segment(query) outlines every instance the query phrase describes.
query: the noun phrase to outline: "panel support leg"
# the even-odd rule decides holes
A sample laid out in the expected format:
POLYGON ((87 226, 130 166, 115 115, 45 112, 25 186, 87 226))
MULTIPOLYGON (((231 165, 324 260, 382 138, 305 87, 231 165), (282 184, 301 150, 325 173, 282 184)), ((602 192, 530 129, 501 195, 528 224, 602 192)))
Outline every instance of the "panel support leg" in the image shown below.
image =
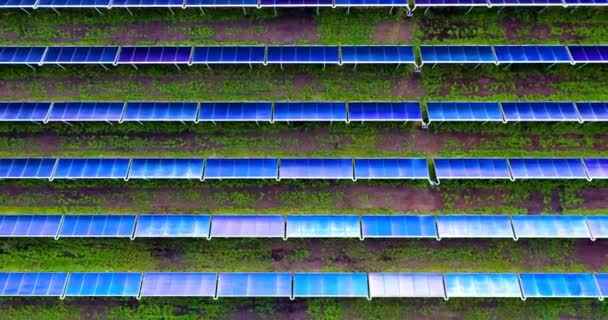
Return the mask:
POLYGON ((578 70, 586 66, 588 64, 586 63, 583 64, 576 68, 576 70, 578 70))
POLYGON ((181 70, 181 69, 178 64, 175 64, 175 66, 180 72, 181 70))
POLYGON ((28 11, 24 8, 19 8, 28 15, 30 15, 30 12, 28 11))
POLYGON ((389 15, 392 15, 393 14, 393 10, 394 8, 392 5, 389 11, 389 15))
POLYGON ((37 69, 35 67, 29 64, 26 64, 28 67, 35 71, 37 69))
POLYGON ((101 67, 106 70, 109 70, 104 64, 100 64, 101 67))
POLYGON ((138 68, 135 64, 131 64, 134 69, 138 70, 138 68))
POLYGON ((56 8, 52 7, 51 8, 56 14, 61 15, 60 13, 56 8))
POLYGON ((172 8, 168 7, 168 9, 171 13, 172 15, 176 15, 175 14, 172 8))
POLYGON ((246 7, 242 7, 244 15, 247 15, 246 7))
POLYGON ((427 7, 424 12, 425 15, 429 12, 430 8, 431 7, 427 7))
POLYGON ((466 12, 465 15, 470 13, 472 11, 474 7, 471 6, 466 12))
POLYGON ((347 15, 351 14, 350 13, 350 6, 348 6, 347 9, 347 15))
POLYGON ((67 69, 60 64, 57 64, 57 66, 64 70, 65 70, 67 69))
POLYGON ((500 8, 497 12, 497 14, 499 14, 506 8, 504 6, 500 8))
POLYGON ((208 68, 206 69, 212 70, 209 64, 207 63, 205 63, 205 66, 208 68))
POLYGON ((204 11, 203 7, 199 7, 199 9, 201 12, 201 14, 205 15, 205 11, 204 11))
POLYGON ((102 11, 98 8, 96 6, 95 9, 98 13, 98 14, 103 15, 102 11))
POLYGON ((317 17, 320 13, 320 7, 318 6, 316 10, 317 17))
POLYGON ((132 12, 129 8, 125 8, 128 13, 132 16, 134 16, 132 12))

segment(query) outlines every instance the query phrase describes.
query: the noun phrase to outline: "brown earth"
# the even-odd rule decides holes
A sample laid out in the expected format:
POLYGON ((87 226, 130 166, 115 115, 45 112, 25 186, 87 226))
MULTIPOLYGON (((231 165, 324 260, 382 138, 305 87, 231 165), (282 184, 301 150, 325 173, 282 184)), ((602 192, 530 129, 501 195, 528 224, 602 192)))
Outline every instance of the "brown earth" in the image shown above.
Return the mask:
POLYGON ((595 272, 600 272, 605 271, 604 267, 608 266, 608 240, 604 239, 594 241, 588 240, 580 240, 576 241, 575 254, 577 261, 581 263, 595 272))
POLYGON ((372 41, 376 43, 386 43, 390 44, 401 43, 410 43, 414 40, 413 32, 413 28, 415 28, 415 22, 412 20, 405 20, 401 21, 395 21, 381 22, 376 24, 373 36, 372 37, 372 41))
POLYGON ((583 189, 581 196, 584 202, 578 206, 590 210, 608 210, 608 188, 589 188, 584 190, 583 189))
POLYGON ((601 25, 577 24, 569 24, 561 23, 554 25, 560 29, 559 34, 551 34, 551 25, 542 24, 534 22, 525 22, 518 20, 505 19, 499 24, 504 30, 508 41, 512 41, 514 43, 525 43, 533 41, 549 41, 551 40, 563 42, 577 42, 585 39, 581 36, 576 34, 575 30, 578 28, 601 28, 606 26, 601 25))

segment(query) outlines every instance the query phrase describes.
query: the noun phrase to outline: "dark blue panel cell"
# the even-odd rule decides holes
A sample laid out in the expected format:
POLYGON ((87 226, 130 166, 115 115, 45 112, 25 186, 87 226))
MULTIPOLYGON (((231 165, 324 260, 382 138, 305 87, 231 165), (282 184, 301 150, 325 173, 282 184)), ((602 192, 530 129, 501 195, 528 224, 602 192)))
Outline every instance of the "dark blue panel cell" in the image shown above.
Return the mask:
POLYGON ((503 63, 507 64, 514 63, 571 63, 570 55, 567 48, 564 46, 538 45, 540 46, 530 45, 528 46, 494 46, 495 51, 498 63, 503 63))
POLYGON ((204 47, 194 47, 192 62, 194 64, 261 64, 265 63, 265 46, 206 46, 204 47))
POLYGON ((63 293, 68 273, 62 272, 0 272, 0 296, 31 296, 48 297, 52 296, 56 297, 60 297, 63 293))
POLYGON ((511 224, 510 216, 504 215, 441 215, 437 217, 437 225, 438 233, 440 238, 513 238, 514 236, 511 224))
POLYGON ((408 159, 355 159, 355 179, 429 179, 429 173, 427 160, 424 158, 412 158, 408 159))
POLYGON ((0 179, 50 179, 57 160, 53 158, 7 158, 3 159, 0 159, 0 179))
POLYGON ((346 104, 341 102, 276 102, 274 108, 274 121, 347 121, 347 117, 346 104))
POLYGON ((381 215, 364 215, 361 222, 362 226, 362 234, 364 238, 437 238, 437 231, 435 221, 435 217, 430 215, 389 215, 385 216, 381 215))
POLYGON ((512 174, 514 179, 586 179, 587 176, 582 163, 580 159, 556 158, 531 158, 527 159, 509 159, 512 174))
POLYGON ((329 215, 325 216, 319 215, 295 215, 287 217, 287 238, 357 238, 361 236, 360 224, 359 217, 355 215, 329 215))
POLYGON ((433 7, 454 6, 458 7, 477 6, 486 6, 488 5, 486 0, 415 0, 415 7, 433 7))
POLYGON ((279 174, 279 178, 284 179, 353 179, 353 165, 351 159, 282 159, 280 165, 279 174))
POLYGON ((258 238, 269 238, 267 237, 282 238, 285 236, 285 220, 283 216, 277 215, 214 215, 211 230, 211 237, 232 238, 234 237, 239 238, 249 237, 258 238))
POLYGON ((118 47, 49 47, 42 62, 44 64, 114 64, 118 53, 118 47))
POLYGON ((54 237, 57 235, 62 218, 60 215, 0 215, 0 237, 54 237))
POLYGON ((366 273, 294 273, 293 292, 295 297, 368 297, 368 282, 366 273))
POLYGON ((193 102, 128 102, 123 117, 123 121, 136 121, 140 122, 147 121, 185 121, 192 122, 196 121, 198 108, 198 104, 193 102))
POLYGON ((130 161, 129 159, 98 159, 76 158, 63 158, 58 160, 57 167, 53 176, 53 179, 122 179, 126 178, 130 161))
POLYGON ((138 297, 142 277, 142 273, 120 272, 110 272, 104 273, 90 272, 71 272, 64 295, 67 297, 84 297, 88 296, 93 297, 138 297))
POLYGON ((422 114, 419 102, 348 102, 348 117, 349 121, 404 121, 422 121, 422 114))
POLYGON ((525 298, 599 298, 599 293, 592 274, 564 274, 522 273, 520 276, 522 290, 525 298))
POLYGON ((257 7, 259 1, 255 0, 186 0, 186 7, 257 7))
POLYGON ((62 8, 60 7, 70 8, 101 7, 108 7, 110 4, 110 0, 39 0, 38 5, 39 8, 43 8, 47 7, 52 8, 62 8))
POLYGON ((593 239, 604 239, 608 238, 608 216, 604 215, 600 216, 588 216, 586 217, 589 230, 593 239))
POLYGON ((217 297, 291 297, 292 285, 292 273, 220 273, 218 278, 217 297))
POLYGON ((134 238, 145 237, 149 238, 156 237, 187 237, 189 238, 194 237, 207 238, 209 235, 211 219, 209 215, 183 215, 179 214, 165 215, 158 215, 140 215, 137 224, 134 238))
POLYGON ((131 165, 128 177, 130 179, 202 179, 204 163, 203 159, 189 158, 148 158, 146 159, 133 159, 131 165))
POLYGON ((567 46, 570 52, 575 63, 608 63, 608 45, 597 45, 593 46, 567 46))
POLYGON ((438 179, 510 179, 511 177, 506 159, 492 158, 460 158, 456 159, 434 159, 436 175, 438 179))
POLYGON ((243 158, 245 159, 207 159, 205 168, 204 179, 276 179, 278 176, 278 159, 243 158))
POLYGON ((427 105, 428 113, 430 122, 437 121, 435 122, 460 121, 474 122, 477 121, 482 122, 499 121, 503 121, 503 115, 501 111, 500 106, 497 102, 428 102, 427 105))
POLYGON ((514 215, 512 218, 513 230, 517 238, 582 238, 587 239, 591 238, 586 220, 584 216, 552 215, 514 215))
POLYGON ((328 7, 333 5, 333 0, 261 0, 261 7, 328 7))
POLYGON ((412 46, 341 46, 342 54, 342 64, 389 64, 416 63, 412 46))
POLYGON ((563 6, 563 0, 489 0, 490 6, 513 6, 517 7, 534 6, 544 6, 542 7, 551 6, 563 6))
POLYGON ((593 103, 576 103, 576 106, 579 112, 582 121, 608 121, 608 102, 595 102, 593 103))
POLYGON ((0 103, 0 121, 25 121, 42 122, 46 120, 51 104, 49 103, 32 103, 10 102, 5 103, 0 103))
POLYGON ((502 274, 476 273, 472 274, 458 273, 448 273, 444 275, 446 294, 447 298, 521 298, 521 292, 517 274, 508 273, 502 274))
POLYGON ((423 64, 447 64, 452 63, 463 64, 470 63, 477 64, 486 63, 493 64, 497 62, 491 46, 442 46, 437 45, 433 46, 420 46, 421 60, 423 64))
POLYGON ((587 158, 583 159, 589 178, 594 179, 608 179, 608 158, 587 158))
MULTIPOLYGON (((339 48, 336 46, 269 46, 268 49, 267 64, 336 64, 340 63, 339 56, 339 48)), ((329 2, 331 6, 331 1, 329 1, 329 2)))
POLYGON ((182 7, 184 4, 184 0, 112 0, 111 7, 182 7))
MULTIPOLYGON (((119 64, 186 64, 190 63, 190 59, 192 48, 190 47, 121 47, 121 48, 117 62, 119 64)), ((115 0, 111 6, 115 6, 116 2, 115 0)), ((181 0, 180 0, 178 6, 181 6, 181 0)))
POLYGON ((438 273, 368 273, 369 283, 369 287, 370 297, 385 297, 389 298, 410 297, 422 298, 439 297, 445 297, 444 289, 443 276, 438 273))
POLYGON ((336 7, 358 7, 356 6, 365 7, 384 7, 382 6, 399 7, 401 6, 406 7, 408 4, 408 2, 404 0, 335 0, 336 7))
POLYGON ((501 104, 504 112, 505 120, 508 121, 557 121, 561 122, 568 121, 579 121, 579 117, 575 105, 572 103, 560 102, 505 102, 501 104))
POLYGON ((123 113, 124 103, 112 103, 80 102, 70 102, 66 103, 54 103, 50 113, 46 122, 57 121, 101 121, 116 122, 120 121, 123 113))
POLYGON ((214 297, 216 289, 217 273, 187 272, 149 272, 144 274, 140 297, 214 297))
POLYGON ((569 6, 607 6, 608 4, 608 0, 564 0, 565 3, 569 6))
MULTIPOLYGON (((0 8, 34 8, 36 5, 36 0, 0 0, 0 8)), ((1 48, 0 51, 2 50, 1 48)))
POLYGON ((201 103, 198 121, 211 121, 215 122, 226 121, 236 122, 245 121, 272 121, 272 103, 268 102, 221 102, 219 103, 201 103))
POLYGON ((59 233, 59 237, 105 237, 130 238, 133 234, 135 226, 135 215, 66 215, 63 222, 59 233))
POLYGON ((44 54, 46 50, 46 47, 0 47, 0 64, 39 64, 42 60, 44 54))

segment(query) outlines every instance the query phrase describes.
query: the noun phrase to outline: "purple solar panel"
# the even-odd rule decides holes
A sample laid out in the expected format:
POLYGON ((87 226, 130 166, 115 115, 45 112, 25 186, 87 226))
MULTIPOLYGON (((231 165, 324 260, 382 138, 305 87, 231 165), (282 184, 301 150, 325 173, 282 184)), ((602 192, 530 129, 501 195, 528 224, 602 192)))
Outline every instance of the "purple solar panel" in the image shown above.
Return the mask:
POLYGON ((192 49, 191 47, 122 47, 116 64, 186 64, 190 63, 190 60, 192 49))

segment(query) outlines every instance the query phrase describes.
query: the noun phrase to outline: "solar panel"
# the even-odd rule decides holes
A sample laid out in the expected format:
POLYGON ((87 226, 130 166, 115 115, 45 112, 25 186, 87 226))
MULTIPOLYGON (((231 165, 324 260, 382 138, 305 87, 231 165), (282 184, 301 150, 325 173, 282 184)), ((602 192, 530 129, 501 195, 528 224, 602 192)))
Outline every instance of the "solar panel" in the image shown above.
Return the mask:
POLYGON ((427 160, 424 158, 411 158, 407 159, 355 159, 355 179, 429 179, 429 173, 427 160))
POLYGON ((259 1, 255 0, 186 0, 185 8, 192 7, 257 7, 259 1))
POLYGON ((384 6, 393 7, 407 7, 408 5, 407 1, 403 0, 335 0, 335 6, 338 7, 386 7, 384 6))
POLYGON ((36 5, 36 1, 38 0, 1 0, 0 3, 0 8, 34 8, 36 5))
MULTIPOLYGON (((189 64, 192 48, 190 47, 121 47, 121 49, 116 63, 119 64, 189 64)), ((183 0, 175 1, 177 0, 170 0, 167 2, 173 2, 179 6, 182 6, 183 0)), ((116 0, 113 0, 112 5, 114 8, 116 5, 116 0)))
POLYGON ((555 102, 503 102, 502 106, 506 121, 556 121, 560 122, 571 121, 580 121, 575 105, 573 103, 555 102))
POLYGON ((351 159, 281 159, 279 173, 279 179, 353 179, 353 165, 351 159))
POLYGON ((51 296, 60 297, 63 292, 67 277, 67 273, 63 272, 0 272, 0 296, 6 297, 11 296, 30 296, 49 297, 51 296))
POLYGON ((608 273, 596 273, 594 276, 596 280, 600 294, 603 298, 608 297, 608 273))
POLYGON ((397 121, 401 122, 414 121, 423 121, 420 104, 417 102, 348 102, 348 117, 349 121, 397 121))
POLYGON ((592 239, 603 239, 608 238, 608 216, 586 216, 587 222, 592 239))
POLYGON ((277 179, 278 175, 278 159, 247 158, 239 159, 207 159, 205 168, 204 179, 277 179))
POLYGON ((262 8, 267 7, 329 7, 333 5, 333 0, 261 0, 260 4, 262 8))
POLYGON ((276 102, 274 106, 274 115, 273 119, 275 122, 304 121, 347 121, 347 115, 346 104, 342 102, 276 102))
POLYGON ((515 63, 572 63, 572 61, 568 50, 565 46, 547 45, 515 45, 513 46, 494 46, 494 51, 495 51, 498 63, 504 63, 508 64, 515 63))
MULTIPOLYGON (((608 45, 595 45, 593 46, 568 46, 568 49, 575 63, 608 63, 608 45)), ((608 1, 604 0, 604 4, 608 6, 608 1)), ((568 0, 565 1, 568 2, 568 0)))
POLYGON ((608 102, 596 102, 594 103, 576 103, 576 106, 580 115, 582 121, 600 121, 604 122, 608 121, 608 102))
POLYGON ((447 298, 522 298, 517 274, 506 273, 502 274, 476 273, 471 274, 459 273, 445 273, 444 278, 447 298))
POLYGON ((608 0, 563 0, 567 7, 568 6, 604 6, 608 5, 608 0))
POLYGON ((437 238, 437 231, 435 223, 435 217, 430 215, 362 215, 361 225, 363 238, 437 238))
POLYGON ((291 297, 292 285, 292 277, 291 273, 220 273, 217 286, 217 297, 291 297))
POLYGON ((520 158, 518 159, 509 159, 509 161, 512 173, 514 179, 588 179, 581 160, 573 158, 532 158, 524 159, 520 158))
POLYGON ((133 234, 135 226, 135 221, 136 217, 133 215, 65 215, 58 237, 102 237, 125 238, 130 238, 133 234))
POLYGON ((37 8, 102 8, 110 6, 110 0, 39 0, 38 3, 37 8))
POLYGON ((457 158, 451 159, 439 158, 434 160, 436 175, 438 179, 510 179, 511 177, 506 159, 490 158, 457 158))
POLYGON ((217 273, 193 272, 149 272, 144 274, 142 283, 140 297, 214 297, 216 289, 217 273))
POLYGON ((257 238, 283 238, 285 235, 285 217, 278 215, 214 215, 211 227, 211 238, 244 238, 248 237, 257 238))
POLYGON ((188 158, 144 158, 142 159, 133 159, 128 175, 128 179, 202 179, 204 159, 188 158))
POLYGON ((393 297, 397 298, 402 297, 430 298, 431 297, 445 297, 443 278, 441 274, 435 273, 368 273, 370 298, 379 297, 393 297))
POLYGON ((51 104, 49 103, 37 103, 8 102, 4 103, 0 103, 0 122, 14 122, 23 121, 42 122, 46 120, 51 104))
POLYGON ((219 122, 228 121, 232 122, 251 121, 272 121, 272 103, 268 102, 223 102, 219 103, 200 103, 200 113, 197 121, 206 121, 219 122))
POLYGON ((422 64, 496 64, 496 58, 493 50, 491 46, 468 46, 446 45, 420 46, 420 47, 421 60, 422 64))
POLYGON ((99 121, 116 122, 120 121, 123 113, 124 103, 108 103, 86 102, 69 102, 65 103, 53 103, 50 113, 46 122, 61 121, 69 122, 70 121, 99 121))
POLYGON ((62 218, 62 215, 0 215, 0 237, 54 237, 57 235, 62 218))
POLYGON ((184 0, 112 0, 111 6, 114 7, 172 7, 184 7, 184 0))
MULTIPOLYGON (((269 64, 339 64, 339 50, 338 46, 269 46, 267 49, 267 58, 266 62, 269 64)), ((299 0, 276 0, 279 1, 301 1, 299 0)), ((262 7, 264 5, 267 0, 262 0, 262 7)), ((331 7, 331 0, 330 0, 328 2, 331 7)), ((300 0, 305 2, 310 0, 300 0)), ((327 0, 318 0, 322 2, 327 0)))
POLYGON ((127 176, 130 160, 128 159, 105 159, 83 158, 59 158, 57 164, 53 179, 125 179, 127 176))
POLYGON ((0 160, 0 179, 50 179, 57 160, 54 158, 5 158, 0 160))
POLYGON ((126 106, 122 121, 135 121, 139 122, 152 121, 183 121, 194 122, 197 120, 198 104, 193 102, 129 102, 126 106))
MULTIPOLYGON (((114 64, 119 50, 119 47, 49 47, 46 52, 42 61, 42 64, 114 64)), ((101 3, 100 7, 107 6, 109 5, 109 1, 99 3, 101 3)), ((96 1, 86 1, 91 4, 94 8, 96 1)))
POLYGON ((366 273, 294 273, 293 289, 294 297, 368 297, 368 285, 366 273))
POLYGON ((416 64, 413 47, 404 45, 402 46, 341 46, 342 56, 341 63, 344 64, 416 64))
POLYGON ((495 102, 428 102, 427 107, 429 119, 430 122, 436 121, 439 122, 456 121, 461 122, 465 121, 470 122, 500 122, 504 121, 502 112, 499 103, 495 102))
POLYGON ((584 216, 552 215, 514 215, 512 218, 513 227, 516 238, 591 238, 587 224, 584 216))
POLYGON ((491 6, 501 7, 508 6, 518 7, 535 6, 540 6, 544 7, 551 6, 564 6, 563 0, 488 0, 491 6))
POLYGON ((510 217, 506 215, 441 215, 437 217, 437 223, 438 233, 440 238, 514 238, 510 217))
POLYGON ((361 235, 361 229, 359 217, 355 215, 292 215, 287 217, 287 227, 286 238, 359 238, 361 235))
POLYGON ((583 160, 588 174, 591 179, 608 179, 608 158, 587 158, 583 160))
POLYGON ((103 297, 138 297, 142 277, 142 273, 122 272, 71 272, 64 295, 67 297, 84 297, 88 296, 103 297))
MULTIPOLYGON (((23 65, 24 64, 30 65, 31 64, 39 64, 42 60, 47 47, 0 47, 0 64, 9 64, 7 65, 19 64, 23 65)), ((15 2, 17 7, 22 7, 16 3, 28 3, 26 2, 15 2)), ((35 6, 33 3, 31 7, 35 6)))
MULTIPOLYGON (((265 64, 265 46, 197 46, 193 50, 192 64, 265 64)), ((239 1, 238 6, 257 6, 257 2, 239 1)))
POLYGON ((415 7, 462 7, 483 6, 488 6, 487 0, 415 0, 415 7))
POLYGON ((134 235, 134 238, 138 238, 181 237, 196 237, 205 238, 209 237, 210 223, 211 219, 209 215, 185 215, 181 214, 159 215, 140 215, 138 219, 134 235))
POLYGON ((592 274, 554 274, 532 273, 520 273, 522 291, 525 298, 599 298, 599 293, 592 274))

